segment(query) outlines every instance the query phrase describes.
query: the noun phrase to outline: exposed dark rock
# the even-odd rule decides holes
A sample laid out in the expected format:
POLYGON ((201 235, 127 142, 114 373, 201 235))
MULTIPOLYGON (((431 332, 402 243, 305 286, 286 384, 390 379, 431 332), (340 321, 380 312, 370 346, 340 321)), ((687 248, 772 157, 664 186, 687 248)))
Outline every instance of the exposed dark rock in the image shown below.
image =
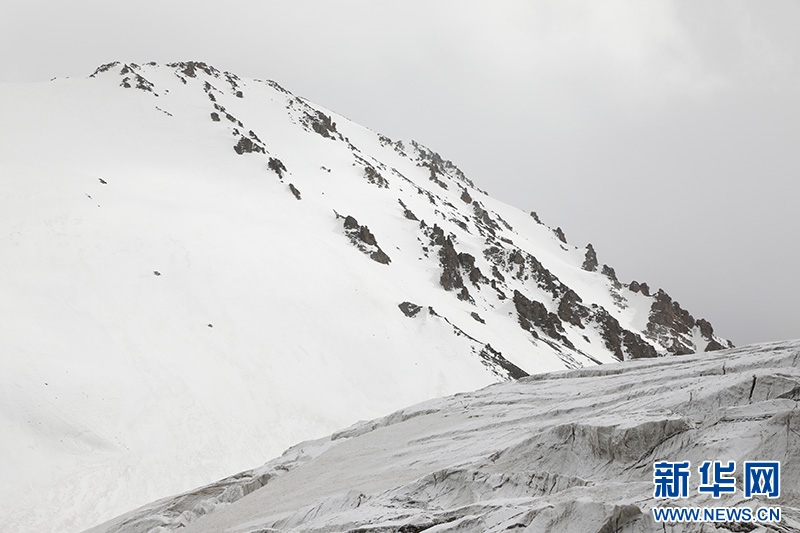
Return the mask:
POLYGON ((598 264, 596 253, 591 243, 586 245, 585 259, 582 265, 582 269, 588 271, 593 272, 597 270, 598 264))
POLYGON ((291 183, 289 183, 289 188, 290 190, 297 200, 301 200, 301 194, 299 190, 291 183))
POLYGON ((561 320, 583 329, 584 327, 581 319, 585 319, 589 317, 590 313, 588 309, 581 304, 582 300, 573 290, 568 289, 559 302, 558 315, 561 320))
POLYGON ((668 347, 668 351, 674 355, 688 355, 694 353, 694 349, 686 344, 688 343, 683 342, 677 338, 674 338, 671 345, 668 347))
POLYGON ((696 323, 694 319, 689 312, 685 310, 666 293, 661 289, 655 294, 655 299, 651 307, 648 324, 648 329, 653 329, 658 326, 680 333, 688 334, 696 323))
POLYGON ((186 76, 194 79, 198 70, 212 77, 219 77, 219 71, 215 68, 203 62, 187 61, 189 62, 176 62, 167 64, 168 67, 174 68, 186 76))
POLYGON ((468 277, 472 284, 477 286, 479 282, 488 283, 487 277, 483 276, 479 268, 475 264, 475 257, 468 253, 462 252, 458 254, 459 265, 468 273, 468 277))
POLYGON ((464 189, 460 198, 464 203, 469 204, 473 201, 466 189, 464 189))
POLYGON ((236 75, 226 71, 224 74, 226 80, 229 84, 233 93, 234 93, 236 97, 241 98, 244 96, 240 92, 238 83, 239 79, 236 75))
POLYGON ((484 250, 484 257, 490 262, 507 272, 511 272, 516 269, 515 277, 523 282, 531 277, 536 281, 538 286, 553 295, 554 299, 560 298, 567 288, 558 279, 533 256, 519 249, 509 252, 497 246, 491 246, 484 250))
POLYGON ((645 296, 650 296, 649 289, 648 285, 645 283, 641 283, 641 284, 636 281, 632 281, 628 287, 631 291, 635 293, 639 293, 639 292, 645 296))
POLYGON ((265 148, 259 144, 247 137, 241 136, 234 148, 237 154, 242 155, 245 153, 265 153, 265 148))
POLYGON ((455 224, 460 228, 466 232, 470 232, 469 231, 467 224, 463 221, 458 219, 453 218, 449 219, 449 220, 455 224))
POLYGON ((120 64, 118 61, 114 61, 116 62, 112 62, 99 66, 90 77, 93 78, 97 76, 97 74, 101 73, 106 72, 120 64))
POLYGON ((564 331, 563 326, 558 316, 548 311, 544 305, 540 302, 526 298, 520 291, 515 289, 513 299, 518 316, 518 322, 522 328, 532 333, 538 338, 534 328, 538 328, 548 336, 559 341, 570 348, 574 349, 574 345, 563 335, 564 331))
POLYGON ((601 269, 601 273, 610 279, 615 287, 619 288, 622 286, 619 282, 614 269, 608 265, 604 264, 601 269))
POLYGON ((623 333, 623 345, 631 359, 652 358, 659 356, 654 347, 648 343, 638 335, 626 329, 623 333))
POLYGON ((728 348, 727 346, 724 346, 712 338, 706 347, 705 350, 707 352, 720 350, 728 348))
POLYGON ((376 251, 370 254, 370 258, 379 263, 384 264, 390 264, 391 260, 389 256, 379 248, 376 251))
POLYGON ((459 292, 458 291, 457 298, 460 300, 469 302, 474 304, 474 300, 469 292, 469 291, 466 286, 463 286, 459 292))
POLYGON ((702 335, 707 338, 712 339, 713 337, 713 328, 711 324, 706 320, 701 318, 696 321, 696 325, 699 329, 702 335))
POLYGON ((345 233, 356 247, 375 261, 382 264, 391 264, 391 259, 378 245, 375 237, 366 225, 359 225, 357 220, 353 217, 349 215, 344 218, 344 225, 345 233))
MULTIPOLYGON (((455 249, 450 237, 445 237, 442 243, 439 255, 442 272, 440 279, 440 283, 445 290, 450 291, 464 287, 462 277, 459 270, 458 254, 455 249)), ((434 226, 435 230, 438 226, 434 226)))
POLYGON ((442 273, 440 277, 440 284, 447 291, 459 290, 458 299, 475 303, 468 290, 464 285, 461 269, 464 268, 475 284, 480 281, 486 281, 478 269, 474 266, 475 258, 469 254, 457 252, 450 236, 445 236, 444 231, 436 224, 432 228, 422 227, 428 234, 432 245, 440 246, 439 256, 442 273))
POLYGON ((481 324, 485 324, 485 320, 476 312, 471 312, 471 317, 475 320, 481 323, 481 324))
POLYGON ((243 123, 235 117, 229 113, 225 113, 225 115, 226 119, 233 123, 237 124, 239 127, 243 127, 243 123))
POLYGON ((388 188, 388 181, 371 165, 366 165, 364 169, 364 175, 368 182, 372 184, 376 185, 380 188, 388 188))
MULTIPOLYGON (((660 289, 654 296, 654 300, 651 306, 646 332, 647 336, 666 346, 669 352, 680 355, 691 353, 695 351, 691 338, 691 333, 696 323, 695 319, 665 292, 660 289)), ((704 325, 703 329, 710 329, 704 325)))
POLYGON ((346 216, 343 225, 344 223, 344 228, 350 230, 357 230, 359 227, 357 220, 353 217, 349 215, 347 216, 346 216))
MULTIPOLYGON (((150 92, 157 96, 159 96, 154 91, 154 86, 151 82, 140 75, 134 72, 126 65, 123 69, 128 73, 132 74, 133 80, 135 88, 139 89, 146 92, 150 92)), ((131 77, 125 76, 119 85, 125 88, 131 88, 131 77)))
POLYGON ((306 115, 307 124, 313 129, 313 131, 325 138, 334 138, 334 134, 338 134, 335 124, 330 117, 320 111, 316 110, 314 114, 308 113, 306 115))
POLYGON ((416 316, 422 308, 422 306, 417 305, 407 301, 397 305, 406 317, 412 318, 416 316))
POLYGON ((592 319, 598 324, 600 334, 604 341, 607 348, 621 361, 625 359, 625 352, 630 359, 646 358, 657 357, 657 352, 653 347, 634 333, 623 329, 617 320, 612 316, 603 308, 597 308, 592 319))
POLYGON ((464 252, 460 252, 458 255, 459 264, 468 271, 475 268, 475 257, 468 253, 464 252))
POLYGON ((100 183, 105 185, 106 183, 107 185, 107 181, 106 181, 102 178, 98 178, 100 183))
POLYGON ((263 141, 261 141, 261 140, 253 130, 249 130, 248 132, 248 136, 255 141, 261 144, 262 145, 264 145, 263 141))
POLYGON ((434 161, 422 161, 421 166, 429 168, 429 180, 432 181, 442 188, 445 189, 449 189, 446 183, 440 179, 440 175, 444 174, 440 166, 434 161))
POLYGON ((561 242, 566 244, 567 242, 566 238, 563 231, 560 227, 557 227, 554 231, 556 235, 561 242))
POLYGON ((499 288, 495 279, 490 280, 490 285, 498 294, 498 298, 501 300, 505 300, 507 297, 505 293, 499 288))
POLYGON ((377 241, 375 237, 371 232, 366 225, 359 227, 358 233, 358 237, 361 241, 370 246, 377 246, 377 241))
MULTIPOLYGON (((474 188, 474 184, 466 177, 462 171, 449 160, 445 160, 437 153, 412 140, 411 142, 412 146, 418 153, 421 166, 428 167, 431 171, 431 179, 444 188, 447 188, 446 184, 440 180, 440 176, 446 175, 467 185, 474 188)), ((396 149, 402 151, 403 147, 399 140, 396 149)))
POLYGON ((153 272, 155 276, 161 276, 161 273, 159 271, 155 270, 153 272))
POLYGON ((404 217, 409 220, 415 221, 419 221, 419 220, 413 212, 409 209, 407 207, 404 202, 400 199, 398 199, 398 201, 403 209, 404 211, 404 217))
MULTIPOLYGON (((497 218, 506 229, 510 231, 513 231, 513 227, 504 219, 501 217, 499 213, 495 213, 496 218, 497 218)), ((501 240, 503 240, 507 242, 511 242, 509 240, 502 237, 501 236, 501 240)))
POLYGON ((490 344, 486 343, 478 355, 491 365, 497 365, 505 371, 510 379, 520 379, 528 376, 529 374, 509 361, 498 351, 492 348, 490 344))
POLYGON ((286 168, 282 162, 278 159, 270 156, 268 163, 268 168, 276 173, 280 177, 278 178, 283 178, 284 171, 286 173, 286 168))
POLYGON ((535 211, 531 211, 530 214, 530 215, 538 224, 542 224, 542 223, 538 215, 535 211))
POLYGON ((212 121, 217 122, 218 122, 221 120, 219 114, 216 112, 211 112, 210 114, 212 121))
POLYGON ((556 276, 545 267, 533 256, 528 254, 526 264, 532 275, 540 288, 550 293, 554 299, 560 297, 566 289, 566 286, 561 283, 556 276))
POLYGON ((492 265, 492 275, 497 279, 502 282, 505 282, 505 277, 501 274, 496 265, 492 265))
POLYGON ((487 230, 490 234, 494 235, 495 231, 500 229, 499 225, 493 220, 489 214, 478 201, 474 201, 473 204, 474 219, 477 225, 487 230))

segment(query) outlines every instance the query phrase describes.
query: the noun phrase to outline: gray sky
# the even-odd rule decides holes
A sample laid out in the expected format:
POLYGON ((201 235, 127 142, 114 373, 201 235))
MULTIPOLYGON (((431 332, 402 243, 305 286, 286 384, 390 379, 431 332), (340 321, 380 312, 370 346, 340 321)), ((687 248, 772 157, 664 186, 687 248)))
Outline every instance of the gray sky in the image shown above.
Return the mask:
POLYGON ((601 260, 615 267, 621 280, 648 281, 652 288, 663 287, 695 316, 710 319, 717 332, 738 344, 800 337, 800 224, 795 210, 800 197, 800 3, 795 0, 604 0, 392 1, 146 0, 0 1, 0 81, 43 81, 55 76, 87 76, 102 62, 202 60, 245 77, 274 79, 294 92, 393 138, 413 138, 443 154, 492 195, 526 210, 536 210, 547 225, 561 226, 572 244, 593 243, 601 260))

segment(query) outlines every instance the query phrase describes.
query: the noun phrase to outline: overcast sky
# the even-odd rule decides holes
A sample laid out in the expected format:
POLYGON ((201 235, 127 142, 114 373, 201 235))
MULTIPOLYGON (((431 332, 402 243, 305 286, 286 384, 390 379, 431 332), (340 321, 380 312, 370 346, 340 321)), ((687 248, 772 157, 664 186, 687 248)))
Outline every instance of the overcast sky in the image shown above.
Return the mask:
POLYGON ((571 244, 593 243, 601 261, 615 267, 621 281, 647 281, 653 288, 662 287, 696 316, 710 319, 717 332, 738 344, 800 337, 800 220, 796 211, 800 197, 800 3, 795 0, 746 1, 734 0, 542 0, 410 0, 396 1, 142 0, 0 1, 0 82, 44 81, 56 76, 87 76, 100 64, 115 60, 135 62, 201 60, 244 77, 275 79, 288 89, 393 138, 413 138, 443 154, 492 195, 527 211, 536 210, 546 224, 563 228, 571 244))

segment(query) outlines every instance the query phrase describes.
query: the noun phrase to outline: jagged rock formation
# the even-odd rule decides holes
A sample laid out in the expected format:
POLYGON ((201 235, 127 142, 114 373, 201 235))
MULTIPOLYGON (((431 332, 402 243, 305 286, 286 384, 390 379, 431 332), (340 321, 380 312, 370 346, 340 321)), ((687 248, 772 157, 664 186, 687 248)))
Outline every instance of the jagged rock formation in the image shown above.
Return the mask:
POLYGON ((265 465, 193 491, 143 507, 88 532, 145 531, 157 526, 164 532, 205 533, 223 531, 327 533, 337 531, 428 531, 537 532, 560 531, 640 533, 662 531, 697 533, 704 531, 800 532, 800 360, 800 341, 752 346, 709 355, 642 361, 531 377, 425 403, 339 431, 326 438, 299 444, 265 465), (657 523, 652 508, 666 506, 696 507, 781 508, 781 521, 657 523), (743 462, 752 460, 780 461, 780 499, 759 494, 744 500, 743 462), (655 499, 654 462, 690 461, 688 499, 655 499), (715 499, 698 491, 700 464, 721 459, 736 461, 736 492, 715 499))
MULTIPOLYGON (((596 358, 587 354, 597 347, 582 348, 578 340, 592 339, 584 331, 587 325, 595 331, 603 346, 617 359, 655 356, 659 353, 687 354, 699 350, 714 350, 732 346, 730 342, 715 335, 707 321, 697 321, 677 304, 661 288, 652 298, 647 284, 633 281, 627 286, 619 281, 612 267, 599 264, 596 251, 591 244, 587 245, 581 268, 591 273, 598 272, 608 280, 612 306, 599 304, 607 313, 598 313, 574 291, 563 285, 555 274, 532 254, 514 245, 514 235, 519 233, 498 213, 490 211, 476 198, 485 195, 452 162, 414 141, 406 144, 378 134, 380 144, 423 169, 429 182, 436 186, 432 189, 420 186, 397 170, 359 148, 339 130, 332 116, 295 97, 274 82, 264 82, 286 98, 286 107, 295 123, 326 139, 345 143, 367 183, 390 190, 392 177, 412 187, 434 207, 434 222, 432 227, 411 210, 402 198, 398 199, 404 218, 421 222, 420 231, 424 238, 423 252, 427 258, 430 248, 437 248, 441 272, 439 283, 444 290, 453 292, 459 300, 477 306, 474 292, 487 284, 493 289, 494 297, 503 300, 510 294, 527 295, 525 284, 529 279, 552 296, 552 304, 531 298, 555 318, 537 324, 526 319, 519 324, 536 339, 543 338, 553 340, 577 353, 570 354, 570 360, 591 362, 596 358), (644 327, 639 330, 624 326, 612 315, 629 308, 627 291, 647 297, 649 307, 644 327), (457 249, 459 238, 477 235, 485 239, 481 261, 470 253, 457 249), (458 212, 455 204, 448 198, 452 195, 470 207, 466 214, 458 212), (522 286, 508 282, 503 272, 522 282, 522 286), (486 277, 481 270, 481 263, 491 275, 486 277), (453 228, 444 231, 447 223, 453 228)), ((224 81, 238 98, 242 81, 236 76, 200 62, 168 64, 184 84, 189 79, 204 75, 203 90, 211 97, 215 91, 221 95, 215 80, 224 81)), ((233 126, 232 131, 238 140, 234 148, 237 154, 258 153, 269 155, 268 167, 282 178, 287 169, 280 160, 268 153, 266 146, 252 129, 246 135, 233 126)), ((375 238, 366 227, 350 228, 345 226, 351 241, 377 261, 388 264, 389 256, 374 243, 375 238)), ((113 63, 99 68, 93 75, 118 71, 120 76, 141 75, 142 66, 113 63)), ((213 106, 228 117, 229 121, 244 129, 243 123, 228 112, 215 95, 213 106)), ((552 232, 564 251, 568 243, 561 228, 557 226, 552 232)), ((534 211, 529 214, 541 226, 541 221, 534 211)))
POLYGON ((117 502, 150 500, 241 468, 296 441, 418 401, 535 373, 730 346, 705 320, 695 318, 666 295, 640 282, 623 283, 590 246, 579 248, 538 218, 490 198, 450 160, 415 141, 390 139, 297 96, 272 81, 243 79, 199 61, 164 64, 109 63, 85 79, 57 80, 32 92, 0 86, 3 193, 0 197, 0 216, 9 230, 0 235, 0 293, 13 309, 0 345, 5 357, 0 389, 10 395, 1 423, 14 450, 0 467, 8 478, 0 498, 4 527, 20 531, 75 530, 119 511, 117 502), (40 474, 31 478, 15 464, 32 465, 40 474), (75 498, 80 487, 96 487, 97 493, 75 498), (55 508, 72 510, 61 517, 46 513, 55 508), (176 413, 177 420, 162 421, 161 412, 176 413), (39 143, 41 132, 49 134, 46 148, 39 143), (173 476, 160 474, 177 463, 173 476), (122 471, 129 481, 118 487, 122 471))
POLYGON ((344 219, 343 226, 346 234, 354 245, 373 260, 379 263, 388 265, 392 261, 389 257, 378 245, 375 237, 366 225, 359 225, 357 220, 353 217, 348 215, 344 219))
POLYGON ((597 256, 595 250, 590 242, 586 247, 585 258, 581 268, 588 271, 593 272, 597 270, 598 264, 597 256))

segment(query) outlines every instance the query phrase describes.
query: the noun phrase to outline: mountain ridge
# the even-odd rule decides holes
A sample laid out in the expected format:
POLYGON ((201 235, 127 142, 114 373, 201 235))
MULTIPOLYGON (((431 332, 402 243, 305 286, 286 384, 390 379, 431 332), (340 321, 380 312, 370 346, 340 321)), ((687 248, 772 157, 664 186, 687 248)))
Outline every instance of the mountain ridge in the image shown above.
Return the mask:
POLYGON ((525 374, 731 345, 660 290, 653 294, 644 282, 620 283, 611 267, 599 263, 593 247, 577 248, 536 217, 492 199, 447 159, 414 141, 392 140, 296 96, 274 82, 242 79, 198 61, 165 65, 109 63, 88 77, 34 85, 0 86, 2 210, 1 277, 7 298, 0 305, 7 369, 2 379, 5 473, 3 501, 22 531, 88 526, 119 511, 241 470, 293 443, 430 398, 476 388, 525 374), (75 509, 54 526, 46 509, 75 509))

